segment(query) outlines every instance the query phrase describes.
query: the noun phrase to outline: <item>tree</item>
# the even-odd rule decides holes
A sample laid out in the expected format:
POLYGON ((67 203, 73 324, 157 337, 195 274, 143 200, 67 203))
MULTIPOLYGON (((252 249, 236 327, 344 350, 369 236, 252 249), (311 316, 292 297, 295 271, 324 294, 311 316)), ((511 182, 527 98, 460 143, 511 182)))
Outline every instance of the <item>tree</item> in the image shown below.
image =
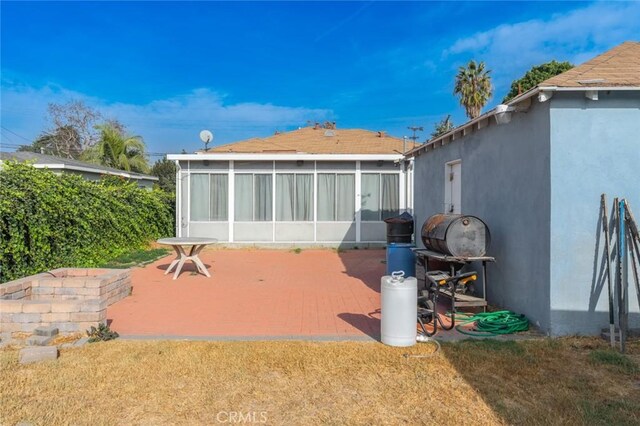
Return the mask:
POLYGON ((552 59, 552 61, 539 65, 533 67, 525 73, 523 77, 512 82, 510 90, 501 103, 506 103, 511 99, 528 90, 536 86, 540 83, 552 77, 562 73, 574 67, 574 65, 569 62, 558 62, 552 59))
POLYGON ((106 124, 96 126, 100 133, 99 139, 95 145, 85 150, 81 159, 94 163, 127 171, 143 173, 147 173, 149 170, 148 160, 145 151, 146 147, 141 137, 128 135, 112 125, 106 124))
POLYGON ((484 62, 475 63, 472 59, 467 66, 460 67, 455 79, 454 94, 460 97, 460 104, 465 108, 467 116, 471 119, 477 118, 480 114, 482 109, 486 104, 492 95, 492 88, 490 74, 491 70, 486 70, 484 62))
POLYGON ((27 151, 68 158, 79 158, 82 151, 79 134, 72 126, 64 126, 56 129, 54 133, 43 133, 30 145, 21 145, 17 151, 27 151))
POLYGON ((431 134, 431 137, 434 138, 446 133, 453 129, 454 125, 451 119, 451 115, 448 115, 440 121, 434 125, 434 130, 431 134))
MULTIPOLYGON (((73 100, 63 104, 49 103, 48 110, 49 119, 53 127, 49 129, 48 134, 56 134, 60 128, 73 128, 79 140, 79 144, 82 151, 96 144, 100 136, 97 126, 98 122, 102 117, 100 113, 94 109, 86 105, 83 101, 77 100, 73 100)), ((67 143, 66 138, 60 142, 67 143)))
POLYGON ((175 193, 176 183, 176 166, 174 162, 164 158, 156 161, 151 169, 151 174, 159 178, 158 186, 165 191, 169 193, 175 193))

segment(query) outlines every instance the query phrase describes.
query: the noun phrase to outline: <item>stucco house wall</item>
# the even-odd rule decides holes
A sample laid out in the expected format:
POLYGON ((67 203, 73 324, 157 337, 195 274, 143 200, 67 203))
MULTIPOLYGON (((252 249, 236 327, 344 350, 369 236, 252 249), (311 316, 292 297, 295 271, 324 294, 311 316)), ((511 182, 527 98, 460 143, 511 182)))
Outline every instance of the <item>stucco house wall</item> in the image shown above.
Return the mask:
MULTIPOLYGON (((625 197, 634 211, 636 220, 640 219, 640 98, 638 92, 600 91, 598 101, 589 100, 581 93, 556 93, 550 101, 551 175, 551 237, 550 256, 552 260, 550 273, 551 291, 551 334, 585 333, 596 334, 608 321, 608 296, 606 284, 600 277, 603 245, 598 207, 600 195, 605 192, 608 196, 609 219, 611 218, 613 197, 625 197), (597 242, 600 248, 596 253, 597 242)), ((629 322, 631 327, 640 327, 638 302, 631 273, 629 279, 629 322)))
MULTIPOLYGON (((603 276, 603 247, 599 209, 600 194, 607 193, 611 219, 613 196, 624 197, 636 211, 640 211, 640 96, 637 91, 600 91, 598 100, 587 99, 584 92, 558 92, 544 102, 533 99, 528 111, 514 112, 510 123, 497 126, 494 116, 489 116, 490 124, 415 157, 414 207, 418 226, 416 238, 420 240, 419 227, 429 215, 444 212, 445 163, 456 160, 462 161, 462 213, 481 217, 490 228, 492 240, 490 254, 498 260, 488 268, 488 300, 492 304, 523 313, 544 332, 551 335, 598 334, 608 323, 608 292, 603 276)), ((640 311, 632 276, 629 269, 629 327, 640 327, 640 311)))
POLYGON ((511 123, 498 126, 491 117, 488 126, 416 157, 414 167, 414 208, 416 219, 416 239, 422 247, 420 229, 425 220, 431 215, 444 212, 445 163, 461 159, 462 189, 462 213, 479 217, 489 226, 492 241, 489 255, 494 256, 498 262, 488 265, 487 296, 490 303, 523 313, 543 330, 549 329, 549 211, 549 105, 534 103, 527 114, 514 114, 511 123))

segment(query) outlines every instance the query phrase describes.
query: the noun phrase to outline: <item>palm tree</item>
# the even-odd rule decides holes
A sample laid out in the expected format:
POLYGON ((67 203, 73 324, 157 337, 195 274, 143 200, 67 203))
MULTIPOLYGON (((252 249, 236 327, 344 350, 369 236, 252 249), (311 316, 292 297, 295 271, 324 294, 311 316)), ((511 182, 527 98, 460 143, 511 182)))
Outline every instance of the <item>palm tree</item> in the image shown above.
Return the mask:
POLYGON ((440 121, 434 125, 434 130, 431 134, 431 138, 434 138, 444 134, 452 130, 454 127, 453 121, 451 119, 451 115, 448 115, 440 121))
POLYGON ((454 94, 460 96, 460 104, 465 108, 467 116, 471 119, 477 118, 480 114, 482 109, 492 95, 492 88, 490 74, 491 70, 486 70, 484 62, 475 63, 472 59, 467 66, 460 67, 455 81, 454 94))
POLYGON ((100 137, 97 143, 83 153, 83 159, 90 162, 127 171, 146 173, 149 171, 149 166, 145 151, 145 145, 140 136, 130 136, 125 134, 123 130, 110 124, 105 124, 97 126, 100 132, 100 137))

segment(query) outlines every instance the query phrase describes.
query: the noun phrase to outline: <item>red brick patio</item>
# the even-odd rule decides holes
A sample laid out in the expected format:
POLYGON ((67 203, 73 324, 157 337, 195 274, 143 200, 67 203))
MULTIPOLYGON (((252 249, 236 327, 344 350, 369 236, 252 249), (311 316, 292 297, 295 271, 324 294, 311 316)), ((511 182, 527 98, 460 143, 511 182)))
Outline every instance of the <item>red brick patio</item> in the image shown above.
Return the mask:
POLYGON ((333 250, 310 249, 297 253, 285 250, 232 249, 228 250, 205 250, 199 255, 212 274, 211 278, 194 274, 195 266, 186 263, 178 280, 163 274, 174 256, 169 256, 142 268, 135 268, 132 274, 133 294, 109 308, 107 314, 112 328, 124 336, 245 337, 311 336, 379 338, 380 278, 384 273, 384 250, 353 250, 339 253, 333 250))

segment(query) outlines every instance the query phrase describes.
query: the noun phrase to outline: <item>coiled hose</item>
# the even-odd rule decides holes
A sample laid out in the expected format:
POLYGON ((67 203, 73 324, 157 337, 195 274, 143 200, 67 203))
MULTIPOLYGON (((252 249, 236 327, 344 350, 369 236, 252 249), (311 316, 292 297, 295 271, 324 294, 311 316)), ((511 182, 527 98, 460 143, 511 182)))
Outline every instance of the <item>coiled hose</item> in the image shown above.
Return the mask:
POLYGON ((456 330, 465 335, 484 337, 508 334, 529 330, 529 321, 524 315, 515 313, 507 310, 493 312, 485 312, 474 314, 467 314, 456 312, 456 319, 461 320, 460 324, 456 325, 456 330), (475 326, 473 330, 466 330, 461 327, 475 321, 475 326))

